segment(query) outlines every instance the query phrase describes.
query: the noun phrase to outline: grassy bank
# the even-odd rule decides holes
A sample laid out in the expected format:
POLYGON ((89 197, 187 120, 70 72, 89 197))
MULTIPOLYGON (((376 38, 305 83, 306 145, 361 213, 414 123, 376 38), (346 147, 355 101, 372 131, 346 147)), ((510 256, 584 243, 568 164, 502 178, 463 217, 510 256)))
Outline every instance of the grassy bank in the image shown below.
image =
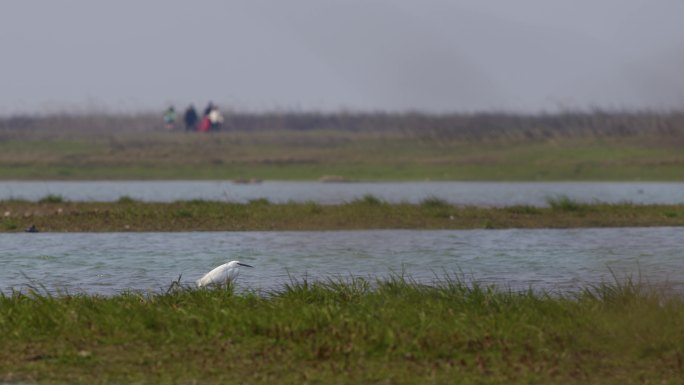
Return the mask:
POLYGON ((161 131, 157 116, 58 116, 0 119, 0 179, 213 179, 316 180, 327 175, 356 180, 683 180, 684 114, 626 113, 595 112, 532 116, 499 114, 424 115, 416 114, 232 114, 223 132, 209 134, 161 131))
POLYGON ((336 205, 324 205, 313 203, 272 204, 266 200, 256 200, 245 204, 204 201, 183 201, 171 203, 144 203, 125 198, 112 203, 64 202, 60 197, 48 196, 39 202, 17 201, 0 201, 0 232, 19 232, 34 224, 40 231, 65 232, 160 231, 226 231, 398 229, 547 228, 652 226, 684 226, 684 205, 581 204, 563 197, 550 200, 547 208, 520 206, 500 208, 465 207, 452 205, 438 199, 427 199, 419 204, 388 204, 372 196, 367 196, 352 202, 336 205))
POLYGON ((272 384, 359 383, 406 384, 531 384, 679 384, 684 376, 684 300, 630 283, 598 286, 570 296, 553 296, 536 293, 514 293, 448 281, 437 287, 424 287, 398 278, 375 283, 364 280, 310 284, 299 282, 265 297, 251 293, 235 294, 229 289, 207 290, 182 290, 166 294, 125 293, 111 297, 80 295, 7 294, 0 296, 0 380, 15 382, 112 384, 120 383, 174 384, 179 383, 223 384, 230 383, 272 384))

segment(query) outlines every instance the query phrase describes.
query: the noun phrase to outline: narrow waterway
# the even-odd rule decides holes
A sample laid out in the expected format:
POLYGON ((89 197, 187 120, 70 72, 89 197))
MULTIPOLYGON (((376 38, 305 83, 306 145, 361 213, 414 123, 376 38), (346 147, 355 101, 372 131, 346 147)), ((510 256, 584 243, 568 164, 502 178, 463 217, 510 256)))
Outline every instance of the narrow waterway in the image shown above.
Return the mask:
POLYGON ((197 199, 245 203, 251 200, 263 198, 275 203, 312 201, 324 204, 335 204, 349 202, 369 194, 391 203, 418 203, 427 198, 437 198, 460 205, 497 206, 525 205, 536 206, 547 206, 550 199, 566 196, 576 201, 588 203, 596 202, 615 203, 631 202, 637 204, 675 204, 684 203, 684 183, 674 182, 374 182, 352 183, 290 182, 268 181, 250 184, 240 184, 227 181, 0 181, 0 200, 21 199, 36 201, 49 195, 56 195, 71 201, 115 201, 124 196, 143 201, 166 202, 197 199))
POLYGON ((8 292, 14 289, 23 290, 31 286, 54 292, 86 293, 109 295, 127 290, 162 291, 181 274, 183 283, 189 284, 217 265, 235 259, 254 265, 254 269, 242 268, 238 282, 239 289, 276 290, 293 279, 318 280, 348 278, 354 276, 380 278, 395 274, 404 274, 422 283, 432 283, 446 276, 516 289, 530 288, 554 291, 571 291, 592 284, 613 281, 612 273, 621 279, 629 277, 653 284, 666 284, 678 291, 684 291, 684 250, 681 246, 684 232, 682 228, 611 228, 605 229, 422 231, 402 230, 305 232, 202 232, 180 233, 66 233, 0 234, 0 290, 8 292))

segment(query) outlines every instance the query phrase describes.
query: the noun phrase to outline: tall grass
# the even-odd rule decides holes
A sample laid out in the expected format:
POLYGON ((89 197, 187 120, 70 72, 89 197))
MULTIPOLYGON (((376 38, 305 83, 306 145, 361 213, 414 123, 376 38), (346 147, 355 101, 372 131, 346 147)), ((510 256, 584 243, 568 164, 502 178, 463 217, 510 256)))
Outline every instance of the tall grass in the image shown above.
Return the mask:
POLYGON ((122 195, 124 196, 120 196, 118 200, 116 202, 119 204, 125 205, 132 204, 137 202, 136 199, 126 195, 122 195))
POLYGON ((431 196, 424 199, 420 202, 421 206, 431 209, 435 209, 439 210, 450 209, 451 205, 445 200, 437 197, 431 196))
POLYGON ((383 201, 383 200, 371 194, 367 194, 362 197, 354 200, 353 199, 352 204, 358 205, 373 206, 380 206, 387 203, 383 201))
POLYGON ((174 290, 165 294, 128 292, 111 297, 70 294, 52 296, 38 292, 0 294, 0 379, 85 383, 274 383, 359 383, 380 382, 413 384, 462 382, 467 383, 677 383, 682 377, 684 300, 631 282, 600 285, 569 297, 545 293, 501 291, 495 288, 448 279, 435 286, 420 285, 404 277, 397 276, 384 280, 354 278, 321 282, 295 281, 278 291, 262 295, 253 292, 237 293, 230 287, 208 290, 174 290))
POLYGON ((62 203, 64 202, 64 198, 60 195, 52 194, 50 194, 45 196, 37 201, 40 203, 54 204, 58 203, 62 203))
POLYGON ((553 210, 564 211, 578 211, 582 208, 581 204, 565 195, 559 195, 561 196, 547 198, 547 203, 553 210))

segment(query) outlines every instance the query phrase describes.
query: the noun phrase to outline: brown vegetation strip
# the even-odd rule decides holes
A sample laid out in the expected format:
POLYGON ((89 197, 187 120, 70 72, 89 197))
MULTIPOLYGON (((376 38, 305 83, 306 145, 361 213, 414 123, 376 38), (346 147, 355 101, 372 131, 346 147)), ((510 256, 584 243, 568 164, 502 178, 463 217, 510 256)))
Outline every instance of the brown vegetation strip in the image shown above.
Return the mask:
POLYGON ((0 232, 20 232, 34 224, 41 232, 106 232, 129 231, 235 231, 312 230, 391 229, 467 229, 613 227, 650 226, 684 226, 684 205, 580 204, 569 201, 552 202, 552 207, 546 208, 519 206, 500 208, 487 208, 454 206, 438 200, 428 200, 420 204, 387 204, 371 197, 340 205, 324 205, 309 203, 272 204, 261 199, 247 204, 195 201, 168 203, 146 203, 125 200, 113 203, 94 203, 72 202, 37 203, 21 201, 0 201, 0 232))

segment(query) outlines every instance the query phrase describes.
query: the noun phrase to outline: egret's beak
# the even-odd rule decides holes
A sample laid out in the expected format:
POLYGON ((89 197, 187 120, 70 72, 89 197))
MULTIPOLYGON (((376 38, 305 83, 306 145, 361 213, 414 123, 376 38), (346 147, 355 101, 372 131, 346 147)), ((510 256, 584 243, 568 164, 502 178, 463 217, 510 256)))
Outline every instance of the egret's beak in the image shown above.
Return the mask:
POLYGON ((253 268, 253 266, 242 263, 239 263, 237 264, 241 266, 253 268))

